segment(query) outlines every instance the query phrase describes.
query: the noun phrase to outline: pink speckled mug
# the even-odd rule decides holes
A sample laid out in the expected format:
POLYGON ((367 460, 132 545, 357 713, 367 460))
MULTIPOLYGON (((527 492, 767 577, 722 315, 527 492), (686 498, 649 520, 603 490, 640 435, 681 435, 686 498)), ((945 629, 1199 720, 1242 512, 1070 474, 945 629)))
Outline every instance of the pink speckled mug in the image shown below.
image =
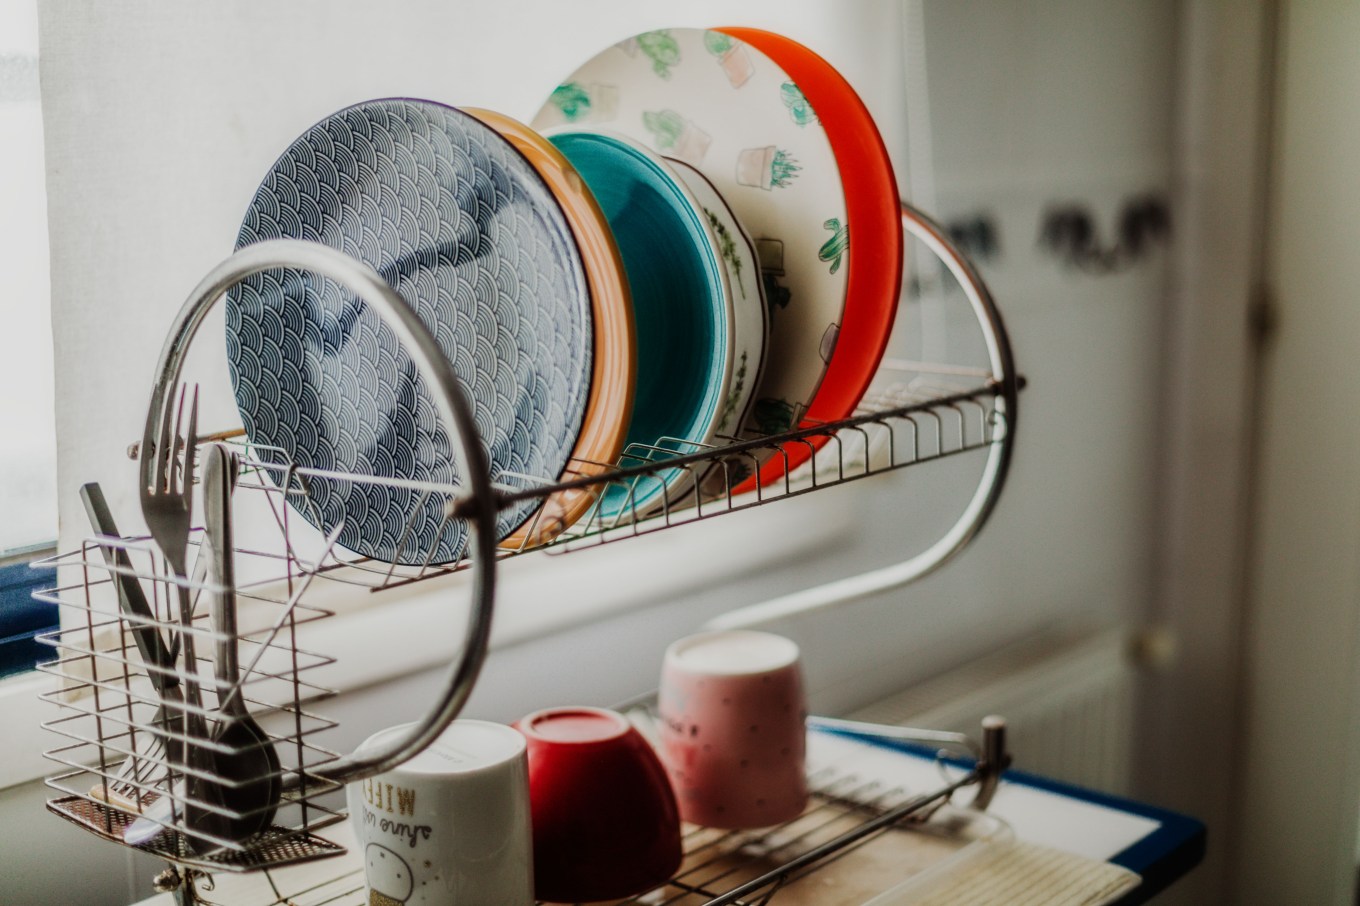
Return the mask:
POLYGON ((697 825, 730 829, 766 827, 796 818, 806 807, 808 795, 805 773, 805 702, 797 644, 783 637, 756 631, 735 630, 703 633, 677 641, 666 651, 659 693, 660 751, 677 797, 682 819, 697 825))

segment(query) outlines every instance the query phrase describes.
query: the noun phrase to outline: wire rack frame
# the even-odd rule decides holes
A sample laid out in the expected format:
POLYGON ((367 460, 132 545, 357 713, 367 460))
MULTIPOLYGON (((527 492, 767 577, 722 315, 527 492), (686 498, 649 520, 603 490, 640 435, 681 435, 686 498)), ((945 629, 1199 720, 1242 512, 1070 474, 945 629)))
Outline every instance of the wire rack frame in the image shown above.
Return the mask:
MULTIPOLYGON (((491 509, 498 511, 530 499, 539 503, 519 532, 520 544, 496 547, 496 560, 538 550, 558 554, 661 531, 888 472, 979 451, 986 456, 974 494, 953 526, 923 553, 866 578, 875 591, 910 582, 940 567, 965 547, 987 521, 1004 485, 1014 444, 1019 395, 1025 380, 1017 374, 1001 315, 976 269, 929 216, 904 204, 904 227, 935 255, 961 287, 981 330, 989 361, 985 367, 885 359, 854 415, 831 423, 805 423, 797 429, 765 437, 723 438, 720 447, 665 436, 650 444, 631 444, 614 463, 572 461, 561 477, 492 473, 490 479, 491 509), (782 478, 740 495, 735 490, 768 459, 788 459, 795 447, 810 453, 803 467, 783 470, 782 478), (570 525, 559 518, 584 496, 589 502, 581 519, 570 525)), ((439 536, 460 518, 470 518, 487 507, 463 485, 425 483, 297 467, 283 450, 247 443, 233 432, 245 458, 265 479, 286 490, 286 497, 317 526, 323 521, 307 499, 309 482, 319 480, 373 484, 420 493, 410 518, 401 530, 393 563, 340 553, 321 567, 369 574, 359 582, 377 591, 444 575, 476 565, 464 548, 443 564, 433 562, 439 536), (431 496, 443 501, 447 522, 420 550, 412 524, 431 496)))
MULTIPOLYGON (((495 562, 530 550, 497 548, 492 528, 496 512, 521 500, 541 500, 527 537, 551 540, 543 546, 551 554, 645 534, 892 471, 979 450, 986 460, 976 490, 956 524, 931 549, 859 584, 880 587, 907 582, 936 568, 963 548, 985 522, 1001 492, 1013 448, 1021 378, 1017 375, 999 313, 973 267, 927 216, 904 205, 904 225, 937 255, 963 288, 981 327, 989 362, 983 369, 885 360, 862 406, 849 418, 762 438, 730 439, 715 449, 664 438, 626 450, 617 462, 581 464, 604 474, 548 478, 490 473, 458 381, 436 343, 405 302, 371 269, 326 247, 282 239, 245 248, 208 274, 186 302, 166 339, 142 443, 130 449, 145 483, 152 473, 158 424, 168 419, 184 356, 207 311, 233 284, 255 272, 280 267, 304 269, 339 281, 373 306, 396 331, 433 396, 450 435, 463 484, 444 486, 300 468, 270 449, 241 443, 245 466, 240 488, 264 493, 280 531, 276 550, 237 550, 237 555, 275 562, 295 621, 299 589, 319 577, 379 590, 463 569, 473 572, 472 597, 462 654, 450 667, 443 691, 423 721, 379 751, 341 755, 311 747, 309 730, 274 737, 312 755, 295 759, 290 803, 308 804, 295 786, 310 781, 328 790, 382 772, 425 748, 461 710, 484 659, 495 592, 495 562), (395 485, 442 499, 447 524, 464 523, 467 542, 450 564, 434 564, 428 555, 403 568, 342 554, 334 546, 338 527, 326 537, 322 554, 309 560, 296 546, 288 512, 313 507, 308 484, 322 479, 395 485), (739 496, 735 489, 768 458, 786 457, 797 446, 809 450, 807 464, 771 484, 739 496), (592 503, 578 523, 553 525, 555 500, 586 494, 592 503), (660 481, 668 487, 651 507, 640 507, 638 488, 660 481), (607 513, 601 504, 611 492, 624 503, 607 513)), ((50 723, 73 742, 48 756, 71 769, 48 783, 65 793, 69 808, 52 808, 95 833, 119 841, 114 821, 142 817, 165 790, 180 807, 168 820, 170 843, 155 851, 173 863, 196 870, 248 870, 331 853, 324 840, 306 854, 268 852, 268 833, 245 846, 217 846, 205 860, 182 816, 193 795, 174 789, 176 764, 139 751, 134 734, 155 737, 155 719, 137 715, 159 705, 145 687, 146 668, 129 658, 130 617, 94 604, 88 575, 73 602, 70 589, 55 591, 49 600, 85 611, 85 624, 57 632, 49 641, 65 653, 50 669, 64 686, 51 700, 67 710, 82 691, 96 704, 50 723), (130 809, 95 794, 97 786, 124 782, 128 763, 147 760, 163 772, 156 781, 138 786, 130 809), (99 672, 110 664, 124 675, 121 687, 99 672), (92 722, 94 732, 72 730, 81 721, 92 722)), ((301 667, 295 662, 290 700, 255 705, 315 721, 318 733, 326 721, 303 707, 321 692, 296 677, 301 667)), ((135 577, 162 589, 165 602, 177 581, 157 570, 149 541, 137 538, 149 563, 135 577)), ((340 816, 316 806, 317 817, 281 829, 295 841, 340 816)), ((959 782, 994 788, 1001 753, 959 782)), ((210 632, 198 626, 182 630, 164 605, 155 626, 168 634, 210 632)), ((82 571, 99 570, 87 544, 79 556, 82 571)), ((293 635, 283 647, 306 660, 293 635)), ((129 541, 97 539, 96 546, 129 541)))
MULTIPOLYGON (((832 424, 811 426, 772 437, 734 441, 721 447, 681 453, 677 442, 663 438, 652 446, 632 445, 605 474, 555 481, 500 475, 492 482, 498 509, 527 499, 540 502, 519 535, 551 539, 539 545, 499 546, 497 560, 539 551, 555 554, 606 544, 749 509, 896 470, 988 450, 1006 443, 1010 435, 1007 416, 992 381, 946 389, 936 382, 933 395, 925 395, 915 367, 902 369, 903 388, 878 394, 866 411, 832 424), (735 491, 761 461, 785 456, 792 445, 804 445, 815 453, 804 466, 786 473, 779 481, 739 495, 735 491), (568 507, 562 501, 584 495, 592 501, 576 523, 553 528, 546 523, 568 507), (624 501, 608 513, 601 503, 611 497, 624 501), (644 510, 635 501, 653 498, 656 504, 644 510), (679 493, 666 493, 661 484, 683 487, 679 493)), ((445 505, 447 532, 471 506, 462 486, 447 484, 421 483, 313 469, 282 461, 282 452, 237 439, 246 467, 258 478, 254 487, 267 487, 287 500, 290 508, 308 513, 313 526, 322 522, 309 493, 310 482, 323 480, 419 491, 417 510, 424 510, 427 498, 436 497, 445 505)), ((468 568, 470 560, 458 554, 451 563, 432 563, 439 536, 427 536, 425 549, 415 544, 414 517, 402 525, 394 563, 333 551, 318 568, 323 572, 341 570, 367 575, 348 579, 376 591, 433 578, 468 568)))

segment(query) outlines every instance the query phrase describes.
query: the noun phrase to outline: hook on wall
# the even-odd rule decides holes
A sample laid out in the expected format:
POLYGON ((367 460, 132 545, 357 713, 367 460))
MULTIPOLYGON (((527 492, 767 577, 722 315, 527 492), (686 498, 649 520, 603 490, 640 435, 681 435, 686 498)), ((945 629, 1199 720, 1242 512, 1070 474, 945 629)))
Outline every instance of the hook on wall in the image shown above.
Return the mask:
POLYGON ((1001 252, 999 229, 994 216, 989 212, 980 212, 975 214, 950 220, 944 225, 949 237, 961 251, 975 261, 982 262, 990 261, 998 257, 1001 252))
POLYGON ((1121 206, 1115 227, 1116 240, 1109 244, 1104 243, 1094 215, 1085 204, 1073 202, 1051 204, 1041 217, 1038 244, 1067 266, 1096 274, 1114 273, 1125 270, 1148 257, 1156 246, 1166 244, 1171 232, 1170 205, 1162 195, 1145 193, 1127 198, 1121 206))

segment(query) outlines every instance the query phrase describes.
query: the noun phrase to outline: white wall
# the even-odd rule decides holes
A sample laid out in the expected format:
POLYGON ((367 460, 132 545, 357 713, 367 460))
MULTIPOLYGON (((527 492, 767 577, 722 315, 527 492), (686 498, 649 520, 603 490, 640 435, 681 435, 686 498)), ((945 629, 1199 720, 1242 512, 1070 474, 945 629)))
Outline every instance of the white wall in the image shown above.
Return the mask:
POLYGON ((1238 754, 1242 738, 1240 670, 1253 441, 1252 395, 1256 371, 1249 318, 1261 279, 1272 28, 1269 0, 1207 1, 1182 4, 1178 44, 1176 243, 1165 349, 1165 392, 1162 403, 1156 590, 1146 619, 1175 642, 1174 656, 1146 679, 1137 737, 1137 787, 1147 799, 1197 816, 1209 826, 1209 847, 1203 865, 1164 899, 1188 906, 1231 901, 1225 889, 1236 870, 1232 841, 1236 819, 1238 754))

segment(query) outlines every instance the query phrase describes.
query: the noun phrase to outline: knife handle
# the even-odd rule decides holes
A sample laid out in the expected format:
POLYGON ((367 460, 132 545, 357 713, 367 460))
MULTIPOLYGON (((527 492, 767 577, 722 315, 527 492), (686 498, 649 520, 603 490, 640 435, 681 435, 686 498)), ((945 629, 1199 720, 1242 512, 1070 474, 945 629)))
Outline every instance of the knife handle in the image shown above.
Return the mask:
MULTIPOLYGON (((117 589, 120 604, 125 612, 140 619, 131 629, 134 640, 143 659, 152 669, 147 671, 152 683, 158 691, 177 685, 179 681, 175 666, 175 657, 165 645, 154 623, 157 619, 132 568, 131 562, 124 548, 108 545, 100 545, 100 549, 107 564, 112 567, 111 574, 117 589)), ((121 536, 98 482, 81 485, 80 494, 92 526, 97 534, 116 538, 121 536)))

